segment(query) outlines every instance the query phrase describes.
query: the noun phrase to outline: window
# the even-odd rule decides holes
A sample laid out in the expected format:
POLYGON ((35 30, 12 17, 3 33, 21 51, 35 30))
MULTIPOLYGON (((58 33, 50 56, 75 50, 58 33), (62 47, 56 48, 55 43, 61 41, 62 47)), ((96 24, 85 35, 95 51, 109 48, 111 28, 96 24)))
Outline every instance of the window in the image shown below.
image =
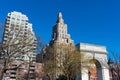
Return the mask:
POLYGON ((23 34, 23 31, 18 32, 21 34, 23 34))
POLYGON ((66 31, 65 29, 65 33, 68 33, 66 31))
POLYGON ((14 24, 14 21, 11 21, 11 24, 14 24))
POLYGON ((19 25, 16 25, 16 27, 19 27, 19 25))
POLYGON ((24 22, 21 22, 21 25, 24 25, 24 22))
POLYGON ((11 24, 12 27, 14 27, 14 24, 11 24))
POLYGON ((17 80, 21 80, 19 77, 17 80))
POLYGON ((62 32, 63 33, 64 33, 63 29, 62 32))
MULTIPOLYGON (((23 69, 20 68, 18 68, 18 72, 19 72, 23 69)), ((20 74, 17 75, 20 76, 20 74)))
POLYGON ((16 22, 16 24, 19 24, 19 22, 16 22))
POLYGON ((17 21, 19 21, 21 20, 17 18, 17 21))
POLYGON ((64 38, 64 34, 62 34, 62 38, 64 38))
POLYGON ((21 26, 21 28, 24 28, 24 26, 21 26))
POLYGON ((68 38, 67 40, 67 44, 69 42, 68 38))
POLYGON ((29 68, 28 67, 28 65, 25 65, 25 69, 29 68))
POLYGON ((24 22, 23 18, 21 21, 24 22))
POLYGON ((15 20, 14 16, 13 18, 12 16, 12 20, 15 20))
POLYGON ((10 37, 14 36, 12 35, 14 34, 9 34, 10 37))

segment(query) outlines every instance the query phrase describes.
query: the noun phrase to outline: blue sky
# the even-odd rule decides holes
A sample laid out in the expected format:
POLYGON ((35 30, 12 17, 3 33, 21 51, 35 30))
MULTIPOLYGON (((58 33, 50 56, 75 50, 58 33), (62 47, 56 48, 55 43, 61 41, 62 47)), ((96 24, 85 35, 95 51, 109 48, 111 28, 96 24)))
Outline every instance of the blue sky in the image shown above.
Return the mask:
POLYGON ((107 46, 107 50, 109 51, 113 51, 119 53, 120 53, 120 0, 0 0, 0 22, 4 23, 6 17, 8 12, 15 11, 17 11, 22 12, 22 13, 27 15, 29 19, 29 23, 30 21, 33 25, 33 29, 37 35, 41 36, 43 41, 46 43, 47 43, 50 41, 52 32, 52 28, 56 21, 58 12, 62 12, 65 23, 68 25, 68 31, 75 43, 76 44, 80 42, 82 42, 94 44, 103 45, 107 46))

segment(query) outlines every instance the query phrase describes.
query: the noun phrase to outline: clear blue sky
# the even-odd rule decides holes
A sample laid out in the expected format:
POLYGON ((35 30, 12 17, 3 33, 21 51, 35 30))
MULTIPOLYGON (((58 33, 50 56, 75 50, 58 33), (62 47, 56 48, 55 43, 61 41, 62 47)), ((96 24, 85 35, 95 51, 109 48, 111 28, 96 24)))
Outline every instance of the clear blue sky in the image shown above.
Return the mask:
POLYGON ((33 25, 33 29, 37 35, 41 36, 44 42, 47 43, 50 41, 52 32, 52 28, 56 21, 58 12, 62 12, 65 23, 68 25, 68 31, 75 43, 76 44, 80 42, 82 42, 94 44, 103 45, 107 46, 107 50, 111 51, 110 50, 120 53, 120 0, 0 0, 0 22, 4 23, 6 17, 8 12, 15 11, 17 11, 22 12, 22 13, 27 15, 29 19, 29 23, 30 21, 33 25))

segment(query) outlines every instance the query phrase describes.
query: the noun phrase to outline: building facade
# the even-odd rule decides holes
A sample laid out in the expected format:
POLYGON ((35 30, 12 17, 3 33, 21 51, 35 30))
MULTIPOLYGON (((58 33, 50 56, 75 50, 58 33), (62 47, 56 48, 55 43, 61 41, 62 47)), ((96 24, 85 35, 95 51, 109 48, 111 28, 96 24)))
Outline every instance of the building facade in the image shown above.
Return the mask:
POLYGON ((68 34, 67 28, 67 24, 65 24, 63 18, 62 19, 62 14, 61 12, 58 14, 58 18, 55 25, 53 27, 52 34, 52 38, 50 42, 50 45, 54 43, 58 43, 67 44, 74 44, 73 40, 70 38, 70 34, 68 34))
POLYGON ((39 80, 43 78, 43 73, 44 75, 43 69, 43 65, 40 63, 24 63, 19 61, 16 61, 12 62, 10 65, 9 63, 9 68, 14 68, 15 66, 16 69, 7 70, 6 74, 5 75, 3 80, 39 80), (17 67, 19 68, 16 68, 17 67))
MULTIPOLYGON (((36 38, 34 33, 32 29, 32 24, 28 22, 28 17, 25 15, 19 12, 14 11, 10 13, 9 12, 6 19, 4 28, 3 41, 2 40, 3 45, 10 45, 15 44, 15 42, 17 43, 18 41, 19 45, 26 46, 26 49, 30 49, 32 50, 26 52, 27 54, 22 56, 23 59, 28 61, 29 60, 29 56, 34 62, 36 58, 35 56, 36 46, 36 38), (29 47, 27 48, 27 42, 26 44, 22 42, 26 41, 24 40, 30 40, 28 41, 30 45, 31 43, 31 47, 29 47)), ((22 53, 24 51, 21 51, 21 53, 20 53, 20 50, 18 53, 19 54, 23 54, 22 53)), ((16 59, 21 59, 21 57, 17 57, 16 59)), ((10 49, 12 50, 13 48, 11 47, 10 49)))
POLYGON ((68 35, 68 32, 67 27, 68 27, 66 23, 65 25, 63 18, 62 19, 62 14, 63 13, 59 12, 57 17, 58 17, 56 22, 52 29, 52 38, 49 44, 49 48, 50 47, 54 45, 56 46, 52 48, 54 48, 54 51, 55 49, 54 55, 56 55, 56 59, 55 57, 56 63, 56 67, 57 67, 55 71, 55 78, 59 78, 58 77, 63 74, 62 73, 61 69, 58 68, 61 67, 63 63, 63 61, 65 58, 64 59, 65 55, 64 57, 65 54, 62 53, 65 53, 65 48, 63 48, 63 44, 65 46, 74 46, 74 42, 71 38, 69 33, 68 35))

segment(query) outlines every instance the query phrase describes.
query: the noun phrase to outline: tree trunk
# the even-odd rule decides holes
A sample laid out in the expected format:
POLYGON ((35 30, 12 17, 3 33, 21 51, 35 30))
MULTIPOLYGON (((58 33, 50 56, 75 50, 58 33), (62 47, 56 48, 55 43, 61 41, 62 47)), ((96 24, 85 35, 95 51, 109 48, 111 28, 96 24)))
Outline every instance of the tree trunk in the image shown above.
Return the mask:
POLYGON ((2 80, 6 71, 7 60, 6 59, 3 63, 3 69, 1 70, 0 79, 1 80, 2 80))
POLYGON ((69 80, 71 80, 71 77, 69 75, 69 80))
POLYGON ((31 62, 29 62, 28 68, 27 79, 28 80, 29 80, 29 79, 30 67, 31 62))
POLYGON ((0 80, 2 80, 4 76, 5 69, 3 67, 2 71, 1 69, 0 80))
POLYGON ((67 73, 67 80, 69 80, 69 77, 67 73))

